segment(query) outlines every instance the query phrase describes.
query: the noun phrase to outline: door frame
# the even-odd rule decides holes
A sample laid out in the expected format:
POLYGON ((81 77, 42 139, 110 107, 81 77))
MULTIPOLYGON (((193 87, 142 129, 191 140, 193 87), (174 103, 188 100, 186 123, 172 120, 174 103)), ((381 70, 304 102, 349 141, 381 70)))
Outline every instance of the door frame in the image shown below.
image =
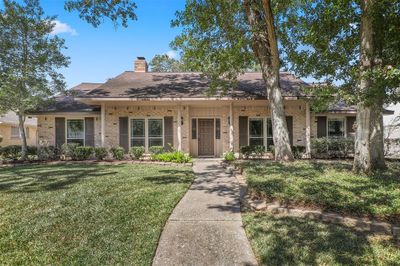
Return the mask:
MULTIPOLYGON (((217 118, 222 119, 218 116, 219 117, 211 116, 203 116, 199 117, 193 116, 194 117, 190 117, 190 123, 192 123, 192 119, 196 119, 197 126, 196 131, 197 129, 197 139, 195 139, 197 148, 197 157, 215 157, 216 155, 216 147, 217 143, 215 131, 216 127, 216 120, 217 118), (199 130, 199 125, 198 121, 203 119, 207 120, 208 119, 213 120, 213 135, 212 133, 213 139, 213 154, 211 155, 199 155, 199 138, 198 134, 199 130)), ((192 127, 192 124, 190 124, 190 127, 192 127)), ((222 131, 221 134, 222 135, 222 131)), ((221 137, 222 140, 222 136, 221 137)))
POLYGON ((214 157, 215 155, 215 143, 216 145, 215 133, 216 119, 214 118, 197 118, 197 136, 198 152, 197 152, 199 157, 214 157), (212 139, 212 143, 213 141, 212 148, 212 154, 200 154, 199 152, 200 148, 200 139, 199 137, 200 125, 199 121, 201 120, 212 121, 212 135, 211 133, 212 139))

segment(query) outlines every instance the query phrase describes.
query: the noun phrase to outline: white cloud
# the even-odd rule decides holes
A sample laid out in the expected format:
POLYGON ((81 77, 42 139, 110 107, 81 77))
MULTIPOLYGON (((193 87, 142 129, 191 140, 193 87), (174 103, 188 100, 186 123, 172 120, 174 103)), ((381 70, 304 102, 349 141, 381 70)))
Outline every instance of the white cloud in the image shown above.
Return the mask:
POLYGON ((176 51, 171 50, 165 53, 167 54, 169 58, 174 59, 178 56, 177 55, 176 51))
POLYGON ((68 33, 73 36, 74 36, 78 34, 77 31, 67 24, 57 20, 54 21, 55 24, 53 29, 51 33, 53 35, 59 34, 62 33, 68 33))

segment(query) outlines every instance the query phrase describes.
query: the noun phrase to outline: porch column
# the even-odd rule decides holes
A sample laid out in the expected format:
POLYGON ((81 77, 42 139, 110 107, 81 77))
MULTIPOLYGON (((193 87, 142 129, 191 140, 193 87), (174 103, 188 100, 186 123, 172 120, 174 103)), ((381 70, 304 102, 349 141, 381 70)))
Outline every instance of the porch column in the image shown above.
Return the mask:
POLYGON ((234 135, 233 118, 233 104, 231 101, 230 105, 229 118, 229 150, 232 151, 233 151, 234 141, 234 135))
POLYGON ((101 105, 101 146, 104 147, 105 145, 105 105, 103 102, 101 105))
POLYGON ((308 102, 306 102, 306 158, 311 158, 311 119, 310 110, 310 106, 308 102))
POLYGON ((178 109, 177 116, 178 116, 177 121, 177 138, 178 143, 177 147, 178 151, 181 151, 182 149, 182 116, 181 107, 182 106, 178 105, 178 109))

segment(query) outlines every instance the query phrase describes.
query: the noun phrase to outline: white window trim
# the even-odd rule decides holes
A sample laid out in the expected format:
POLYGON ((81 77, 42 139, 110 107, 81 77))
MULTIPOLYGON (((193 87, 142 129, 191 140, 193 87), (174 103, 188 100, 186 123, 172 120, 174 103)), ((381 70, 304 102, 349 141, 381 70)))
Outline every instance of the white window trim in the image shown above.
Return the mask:
POLYGON ((145 122, 145 137, 144 135, 145 143, 145 151, 148 152, 149 152, 149 139, 148 124, 148 120, 154 119, 158 119, 162 121, 162 144, 163 148, 165 146, 164 143, 165 133, 164 135, 165 128, 164 121, 164 117, 129 117, 128 125, 129 129, 128 128, 129 140, 129 148, 133 147, 131 145, 132 136, 131 133, 131 123, 133 119, 143 119, 145 122))
POLYGON ((83 122, 83 146, 86 146, 86 137, 85 139, 86 134, 85 129, 86 129, 85 120, 84 118, 65 118, 65 143, 68 144, 68 139, 73 140, 75 139, 80 140, 80 138, 68 138, 68 121, 71 120, 82 120, 83 122))
POLYGON ((13 139, 21 139, 21 135, 20 131, 19 126, 11 126, 10 129, 10 138, 13 139), (14 135, 12 134, 13 132, 13 128, 17 128, 18 130, 18 135, 14 135))
MULTIPOLYGON (((344 125, 343 126, 344 133, 342 137, 338 137, 341 138, 347 138, 347 117, 341 117, 335 116, 329 117, 328 115, 326 125, 326 137, 329 138, 330 138, 329 133, 329 120, 339 120, 343 121, 344 125)), ((337 137, 330 137, 333 138, 339 138, 337 137)))
MULTIPOLYGON (((267 146, 268 142, 268 139, 272 139, 273 141, 273 135, 272 137, 268 137, 268 119, 272 120, 271 119, 270 117, 259 117, 255 116, 257 117, 248 117, 247 133, 248 137, 248 145, 250 145, 250 120, 262 120, 263 122, 263 135, 262 137, 263 141, 263 145, 267 151, 270 148, 267 146)), ((261 138, 260 136, 259 138, 261 138)))

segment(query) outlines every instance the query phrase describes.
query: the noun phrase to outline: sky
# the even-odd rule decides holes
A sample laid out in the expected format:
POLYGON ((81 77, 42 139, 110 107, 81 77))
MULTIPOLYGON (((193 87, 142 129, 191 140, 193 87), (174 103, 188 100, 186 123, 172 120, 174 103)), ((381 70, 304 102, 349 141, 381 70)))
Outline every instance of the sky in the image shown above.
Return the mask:
POLYGON ((54 33, 63 38, 68 49, 63 53, 70 57, 71 62, 68 68, 62 70, 67 84, 68 89, 82 82, 103 82, 127 70, 133 70, 133 62, 137 56, 144 56, 149 62, 157 54, 168 53, 172 56, 176 56, 169 46, 170 42, 179 34, 180 30, 170 27, 170 22, 174 17, 175 11, 184 9, 184 0, 136 0, 137 8, 136 13, 139 20, 130 22, 127 28, 120 27, 115 28, 112 22, 107 19, 97 29, 80 19, 77 12, 69 13, 63 9, 63 0, 41 0, 40 2, 46 14, 50 16, 56 15, 57 19, 54 33))

